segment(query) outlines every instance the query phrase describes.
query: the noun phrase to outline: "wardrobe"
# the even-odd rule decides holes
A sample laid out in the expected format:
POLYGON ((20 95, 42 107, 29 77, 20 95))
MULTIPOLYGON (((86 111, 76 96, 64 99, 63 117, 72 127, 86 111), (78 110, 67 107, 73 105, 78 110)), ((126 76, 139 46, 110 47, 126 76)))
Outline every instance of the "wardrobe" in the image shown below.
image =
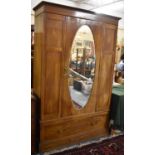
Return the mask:
POLYGON ((109 112, 112 87, 114 65, 117 30, 119 18, 106 15, 99 14, 89 11, 81 9, 46 2, 42 2, 34 8, 35 14, 35 42, 34 51, 33 74, 33 89, 40 101, 39 134, 39 151, 43 152, 65 147, 70 145, 100 137, 108 136, 109 132, 109 112), (82 26, 88 26, 93 36, 95 52, 95 69, 92 88, 85 106, 81 108, 76 108, 73 103, 70 93, 68 78, 69 80, 68 71, 73 41, 77 32, 82 26))

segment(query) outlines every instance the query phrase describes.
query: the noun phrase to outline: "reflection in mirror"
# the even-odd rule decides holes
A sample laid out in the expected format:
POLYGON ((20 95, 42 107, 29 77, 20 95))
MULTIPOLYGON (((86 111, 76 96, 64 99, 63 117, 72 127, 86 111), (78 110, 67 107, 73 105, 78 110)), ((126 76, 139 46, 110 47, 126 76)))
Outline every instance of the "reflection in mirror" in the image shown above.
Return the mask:
POLYGON ((95 60, 96 62, 95 53, 95 49, 93 35, 89 27, 85 25, 81 27, 80 27, 76 33, 72 44, 70 60, 69 67, 69 89, 71 98, 73 103, 76 108, 83 108, 86 104, 88 101, 89 97, 91 93, 92 88, 94 79, 95 67, 95 60))

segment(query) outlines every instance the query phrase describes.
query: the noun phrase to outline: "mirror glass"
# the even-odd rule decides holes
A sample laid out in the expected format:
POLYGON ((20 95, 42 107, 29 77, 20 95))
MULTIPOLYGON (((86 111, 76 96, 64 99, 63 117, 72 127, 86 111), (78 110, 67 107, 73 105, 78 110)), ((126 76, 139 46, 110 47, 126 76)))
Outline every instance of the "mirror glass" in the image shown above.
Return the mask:
POLYGON ((95 53, 95 48, 93 36, 91 29, 86 25, 82 26, 81 26, 76 33, 76 34, 73 41, 71 50, 70 54, 70 58, 68 74, 69 74, 68 79, 70 95, 73 103, 75 107, 79 109, 84 107, 86 105, 91 94, 94 79, 95 69, 95 64, 96 60, 95 53))

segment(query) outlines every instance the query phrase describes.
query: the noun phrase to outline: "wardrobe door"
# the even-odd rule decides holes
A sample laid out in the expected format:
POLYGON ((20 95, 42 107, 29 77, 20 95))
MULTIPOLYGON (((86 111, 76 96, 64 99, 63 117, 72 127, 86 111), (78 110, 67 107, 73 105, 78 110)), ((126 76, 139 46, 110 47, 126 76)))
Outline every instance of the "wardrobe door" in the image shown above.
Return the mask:
POLYGON ((102 33, 102 23, 94 21, 87 20, 85 19, 81 19, 77 18, 67 17, 66 20, 66 24, 65 43, 65 50, 63 56, 63 64, 64 68, 63 73, 62 84, 61 93, 62 91, 61 98, 61 116, 64 117, 73 116, 77 115, 95 113, 96 101, 97 100, 96 95, 98 84, 99 64, 99 58, 101 53, 102 47, 101 40, 102 42, 102 40, 100 36, 102 33), (92 33, 94 41, 94 48, 96 60, 95 65, 95 74, 92 88, 88 101, 84 107, 79 109, 75 108, 75 107, 72 100, 71 95, 69 91, 68 80, 68 75, 67 77, 65 67, 69 68, 70 59, 71 55, 71 50, 74 39, 77 32, 82 26, 86 26, 89 27, 92 33))
POLYGON ((60 118, 59 117, 59 112, 60 104, 59 106, 60 100, 60 95, 61 79, 62 65, 63 45, 63 36, 65 24, 65 17, 63 16, 54 14, 46 13, 44 19, 45 23, 45 27, 44 40, 45 38, 44 47, 44 51, 42 54, 42 95, 41 114, 41 120, 44 121, 56 119, 60 118))
POLYGON ((116 45, 117 27, 116 25, 108 24, 104 24, 103 27, 104 32, 103 37, 103 49, 100 58, 100 65, 98 83, 99 81, 98 94, 98 98, 97 102, 98 102, 96 109, 96 111, 100 111, 107 112, 108 114, 109 110, 111 96, 112 86, 114 67, 115 51, 116 45))

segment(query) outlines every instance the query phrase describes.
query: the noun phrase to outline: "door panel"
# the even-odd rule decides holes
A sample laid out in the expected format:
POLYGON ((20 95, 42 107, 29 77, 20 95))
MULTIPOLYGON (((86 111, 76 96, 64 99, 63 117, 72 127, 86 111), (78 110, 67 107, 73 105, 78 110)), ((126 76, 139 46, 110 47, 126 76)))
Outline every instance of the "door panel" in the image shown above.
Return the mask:
POLYGON ((64 75, 63 81, 61 101, 62 105, 62 117, 64 117, 72 115, 78 115, 87 113, 91 113, 95 112, 96 100, 97 84, 98 74, 99 62, 100 52, 102 48, 101 43, 100 33, 101 23, 98 22, 81 19, 79 19, 68 17, 67 19, 66 38, 66 43, 64 55, 64 66, 69 66, 69 61, 71 52, 72 43, 74 39, 74 37, 77 31, 82 25, 86 25, 89 26, 93 34, 95 44, 96 60, 96 68, 95 79, 93 85, 92 91, 88 102, 85 107, 79 110, 75 109, 75 108, 73 105, 70 95, 68 87, 68 76, 65 76, 65 72, 63 73, 64 75))
POLYGON ((46 68, 50 68, 47 70, 46 71, 46 79, 45 96, 45 101, 46 105, 44 111, 44 115, 51 115, 52 118, 58 117, 59 111, 59 98, 60 86, 60 82, 61 60, 61 53, 59 52, 48 52, 46 58, 46 68))
POLYGON ((41 121, 46 120, 44 121, 55 119, 59 117, 60 113, 60 97, 61 91, 60 93, 61 77, 62 64, 63 42, 63 36, 65 24, 65 17, 60 15, 51 14, 47 13, 45 16, 45 33, 44 37, 45 41, 45 50, 42 54, 42 58, 44 62, 42 65, 42 71, 43 75, 42 79, 43 85, 42 89, 43 93, 43 98, 41 110, 41 121))
POLYGON ((96 111, 103 111, 108 112, 109 110, 109 106, 111 97, 111 93, 113 76, 114 67, 115 51, 116 42, 117 26, 112 25, 108 24, 104 24, 103 27, 104 31, 103 38, 103 48, 102 52, 100 56, 100 60, 99 75, 98 81, 100 84, 99 83, 98 95, 97 93, 98 99, 97 101, 98 103, 96 107, 96 111))
POLYGON ((113 78, 109 77, 109 73, 111 75, 113 71, 112 65, 113 55, 109 54, 105 55, 104 55, 101 62, 100 63, 100 72, 98 80, 100 84, 99 86, 98 93, 98 103, 96 107, 96 111, 107 111, 109 110, 108 105, 110 98, 110 89, 112 86, 112 79, 113 78))

